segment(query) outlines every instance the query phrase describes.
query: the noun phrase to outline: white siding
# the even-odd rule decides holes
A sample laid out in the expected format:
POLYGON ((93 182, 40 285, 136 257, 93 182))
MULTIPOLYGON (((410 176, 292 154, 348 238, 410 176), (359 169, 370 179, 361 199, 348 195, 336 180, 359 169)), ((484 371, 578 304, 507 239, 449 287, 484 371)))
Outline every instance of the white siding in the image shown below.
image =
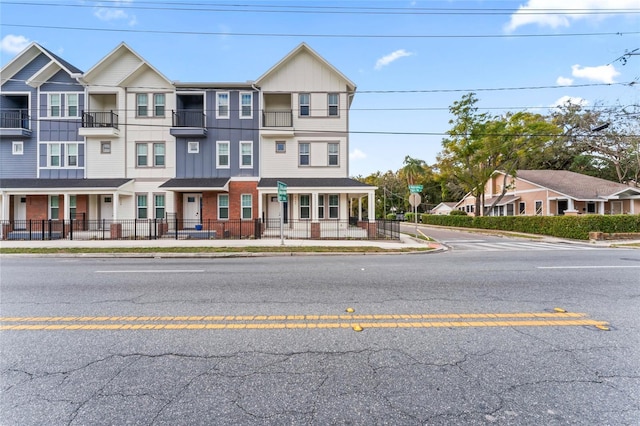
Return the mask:
POLYGON ((291 139, 279 138, 262 138, 260 150, 261 160, 261 177, 303 177, 307 178, 320 177, 347 177, 347 170, 348 158, 346 138, 322 137, 291 139), (310 143, 310 166, 298 166, 298 142, 310 143), (328 156, 327 143, 340 143, 339 166, 328 166, 328 156), (275 153, 275 141, 286 140, 286 153, 275 153))

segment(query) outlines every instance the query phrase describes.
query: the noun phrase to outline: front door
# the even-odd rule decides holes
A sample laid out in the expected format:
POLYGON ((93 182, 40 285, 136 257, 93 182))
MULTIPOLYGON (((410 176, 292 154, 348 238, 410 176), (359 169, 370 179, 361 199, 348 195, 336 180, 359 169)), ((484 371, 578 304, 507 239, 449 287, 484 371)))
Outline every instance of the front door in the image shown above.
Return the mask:
POLYGON ((566 200, 559 200, 557 201, 558 211, 558 215, 564 215, 564 213, 568 208, 568 201, 566 200))
POLYGON ((113 220, 113 195, 100 195, 100 222, 102 223, 103 221, 108 224, 113 220))
POLYGON ((202 194, 194 193, 183 194, 183 211, 185 226, 195 225, 201 223, 202 211, 202 194))
POLYGON ((26 229, 26 202, 27 198, 26 195, 14 195, 14 229, 18 230, 22 230, 26 229))

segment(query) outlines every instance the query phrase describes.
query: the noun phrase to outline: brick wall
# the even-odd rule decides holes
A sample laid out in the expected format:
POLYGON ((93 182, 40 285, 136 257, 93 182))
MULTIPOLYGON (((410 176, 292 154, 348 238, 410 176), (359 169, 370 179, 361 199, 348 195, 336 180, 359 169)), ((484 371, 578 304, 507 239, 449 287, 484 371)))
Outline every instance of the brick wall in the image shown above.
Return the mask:
POLYGON ((260 218, 260 214, 258 211, 258 202, 257 181, 233 181, 229 183, 229 213, 230 219, 241 219, 241 194, 252 194, 252 219, 260 218))

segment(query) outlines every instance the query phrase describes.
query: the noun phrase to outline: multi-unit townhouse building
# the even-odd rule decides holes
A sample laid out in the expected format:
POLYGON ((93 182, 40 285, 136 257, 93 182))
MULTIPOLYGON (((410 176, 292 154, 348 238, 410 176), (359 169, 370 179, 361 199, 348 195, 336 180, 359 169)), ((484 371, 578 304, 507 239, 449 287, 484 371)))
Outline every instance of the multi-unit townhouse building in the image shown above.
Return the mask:
POLYGON ((256 80, 244 83, 184 83, 171 81, 123 42, 85 73, 34 42, 2 69, 0 171, 2 238, 36 220, 61 221, 76 220, 77 231, 95 227, 109 232, 111 238, 122 237, 122 221, 164 220, 164 225, 138 232, 156 235, 188 228, 245 236, 267 231, 280 221, 280 206, 289 230, 300 226, 306 230, 306 237, 325 238, 340 236, 340 231, 352 226, 363 230, 365 237, 376 233, 375 217, 365 218, 364 210, 374 212, 374 187, 348 178, 349 109, 357 87, 304 42, 256 80), (287 202, 278 202, 277 181, 287 184, 287 202), (238 220, 240 228, 224 226, 238 220))

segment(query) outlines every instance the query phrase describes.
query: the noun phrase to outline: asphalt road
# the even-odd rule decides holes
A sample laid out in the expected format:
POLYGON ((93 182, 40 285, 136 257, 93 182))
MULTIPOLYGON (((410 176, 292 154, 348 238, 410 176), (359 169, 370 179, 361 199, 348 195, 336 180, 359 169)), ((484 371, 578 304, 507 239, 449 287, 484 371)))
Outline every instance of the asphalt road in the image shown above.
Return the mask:
POLYGON ((640 416, 640 251, 620 249, 453 251, 435 254, 271 257, 239 259, 103 259, 5 256, 0 259, 0 423, 4 425, 58 425, 363 424, 523 424, 638 425, 640 416))

